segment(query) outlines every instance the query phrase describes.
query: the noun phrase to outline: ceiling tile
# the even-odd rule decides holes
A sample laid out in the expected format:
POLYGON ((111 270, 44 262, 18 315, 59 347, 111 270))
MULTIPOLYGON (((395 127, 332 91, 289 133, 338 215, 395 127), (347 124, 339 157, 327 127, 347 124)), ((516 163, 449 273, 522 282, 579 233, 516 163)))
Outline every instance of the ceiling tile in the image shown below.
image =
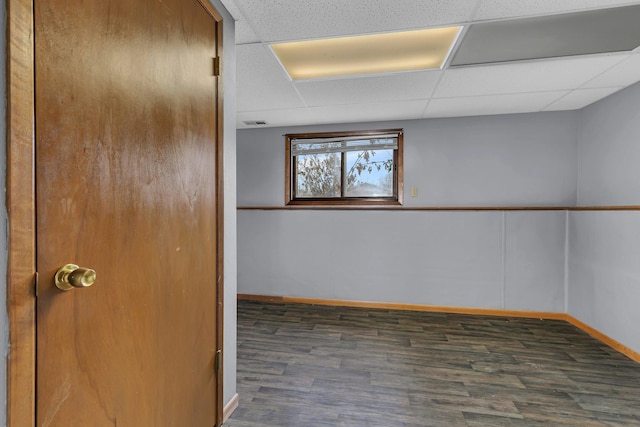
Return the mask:
POLYGON ((325 80, 321 81, 307 81, 294 83, 307 106, 323 106, 336 104, 373 103, 381 102, 407 100, 424 99, 428 98, 434 90, 443 71, 438 71, 415 72, 401 73, 383 76, 325 80))
POLYGON ((237 21, 236 23, 235 30, 236 44, 239 45, 253 43, 257 43, 261 41, 259 38, 247 23, 246 21, 237 21))
POLYGON ((220 0, 223 5, 236 21, 244 19, 244 17, 242 14, 240 9, 234 0, 220 0))
POLYGON ((581 88, 615 87, 620 86, 627 86, 640 81, 640 53, 636 53, 631 55, 626 59, 584 84, 581 88))
POLYGON ((422 113, 427 104, 427 100, 415 100, 411 101, 403 101, 380 103, 372 103, 315 107, 309 109, 313 116, 313 124, 338 123, 343 123, 373 121, 383 121, 421 118, 422 113))
POLYGON ((638 3, 637 1, 621 0, 539 0, 524 1, 503 0, 481 0, 476 14, 473 19, 476 20, 484 20, 506 18, 510 18, 568 12, 598 8, 611 7, 629 5, 638 3))
POLYGON ((256 126, 249 126, 244 124, 244 121, 264 121, 268 124, 258 127, 292 126, 313 123, 313 116, 309 110, 305 108, 298 108, 294 109, 274 110, 238 112, 237 115, 237 129, 256 128, 256 126))
POLYGON ((273 109, 300 108, 306 107, 299 96, 291 86, 271 85, 264 85, 249 83, 247 84, 239 85, 237 89, 237 111, 257 111, 273 109))
POLYGON ((261 37, 268 42, 375 33, 411 29, 418 29, 454 23, 467 22, 475 9, 478 0, 324 0, 297 0, 293 2, 278 0, 242 0, 242 8, 246 18, 261 37))
POLYGON ((617 54, 535 61, 526 61, 511 63, 450 69, 446 71, 434 94, 435 98, 446 98, 464 96, 535 92, 575 89, 629 56, 625 54, 617 54))
POLYGON ((616 88, 607 88, 585 89, 581 89, 573 91, 544 108, 544 111, 548 111, 569 110, 580 109, 616 92, 622 88, 620 87, 616 88))
POLYGON ((291 126, 313 124, 378 121, 420 118, 425 112, 427 117, 496 114, 531 111, 581 108, 610 93, 640 80, 640 52, 567 57, 550 60, 525 61, 478 66, 450 68, 445 71, 433 71, 337 80, 291 82, 270 50, 261 43, 407 30, 446 25, 552 14, 640 4, 640 1, 614 0, 322 0, 222 0, 236 20, 238 128, 244 128, 242 120, 267 121, 268 126, 291 126), (426 108, 430 96, 436 96, 426 108))
POLYGON ((228 12, 232 15, 235 20, 235 43, 238 44, 256 43, 261 41, 255 33, 247 21, 241 9, 234 0, 221 0, 228 12))
POLYGON ((614 52, 630 52, 640 45, 640 5, 585 11, 575 13, 475 23, 469 27, 451 62, 451 66, 494 63, 510 61, 598 54, 614 52))
POLYGON ((427 108, 424 117, 443 117, 466 116, 535 112, 541 110, 548 105, 569 92, 567 91, 553 91, 549 92, 528 93, 501 95, 432 99, 427 108))
POLYGON ((250 45, 242 45, 236 46, 237 62, 237 79, 243 83, 255 80, 263 84, 282 84, 291 82, 282 68, 269 48, 260 44, 252 44, 250 45))
POLYGON ((271 109, 279 109, 305 107, 297 92, 268 48, 260 44, 256 45, 237 45, 237 111, 253 111, 271 109))

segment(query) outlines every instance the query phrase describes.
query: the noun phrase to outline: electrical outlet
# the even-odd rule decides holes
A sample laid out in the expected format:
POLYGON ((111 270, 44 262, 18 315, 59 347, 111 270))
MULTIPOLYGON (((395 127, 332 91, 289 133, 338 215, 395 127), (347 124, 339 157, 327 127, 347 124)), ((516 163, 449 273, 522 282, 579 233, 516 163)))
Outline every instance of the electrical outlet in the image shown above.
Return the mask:
POLYGON ((411 187, 411 197, 417 197, 418 195, 418 188, 416 187, 411 187))

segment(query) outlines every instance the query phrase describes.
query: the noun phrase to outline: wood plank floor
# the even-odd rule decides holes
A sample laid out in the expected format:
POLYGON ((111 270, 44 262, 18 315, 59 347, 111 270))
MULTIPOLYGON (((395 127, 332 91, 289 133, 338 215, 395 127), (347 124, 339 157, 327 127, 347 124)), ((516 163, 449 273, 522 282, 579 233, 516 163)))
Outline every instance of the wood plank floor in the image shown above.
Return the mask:
POLYGON ((238 301, 238 391, 241 403, 225 425, 229 427, 286 426, 304 427, 419 426, 640 426, 640 365, 567 323, 558 321, 290 304, 238 301))

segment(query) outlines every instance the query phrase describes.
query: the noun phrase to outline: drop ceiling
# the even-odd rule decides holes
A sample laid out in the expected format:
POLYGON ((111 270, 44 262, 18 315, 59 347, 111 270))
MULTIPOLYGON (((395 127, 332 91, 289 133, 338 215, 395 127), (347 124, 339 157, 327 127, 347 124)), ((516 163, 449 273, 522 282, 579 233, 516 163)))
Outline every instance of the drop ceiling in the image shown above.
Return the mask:
POLYGON ((600 0, 272 0, 221 0, 236 20, 237 88, 237 128, 247 128, 485 115, 580 109, 640 80, 640 24, 640 1, 600 0), (465 26, 449 59, 442 69, 349 77, 291 81, 270 47, 273 43, 435 28, 454 25, 465 26))

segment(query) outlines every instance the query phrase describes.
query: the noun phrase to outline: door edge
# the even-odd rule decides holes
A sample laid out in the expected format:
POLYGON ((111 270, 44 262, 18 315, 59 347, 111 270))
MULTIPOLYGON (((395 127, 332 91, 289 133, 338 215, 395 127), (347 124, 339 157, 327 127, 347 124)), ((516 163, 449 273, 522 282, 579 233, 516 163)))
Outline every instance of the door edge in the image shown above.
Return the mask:
POLYGON ((35 288, 34 283, 36 253, 35 234, 35 199, 34 160, 35 122, 34 73, 33 0, 7 0, 6 27, 7 31, 6 48, 7 93, 6 140, 7 167, 6 172, 7 185, 6 189, 8 252, 6 285, 7 289, 7 312, 9 324, 9 350, 7 358, 7 426, 35 426, 35 362, 36 340, 35 288))

